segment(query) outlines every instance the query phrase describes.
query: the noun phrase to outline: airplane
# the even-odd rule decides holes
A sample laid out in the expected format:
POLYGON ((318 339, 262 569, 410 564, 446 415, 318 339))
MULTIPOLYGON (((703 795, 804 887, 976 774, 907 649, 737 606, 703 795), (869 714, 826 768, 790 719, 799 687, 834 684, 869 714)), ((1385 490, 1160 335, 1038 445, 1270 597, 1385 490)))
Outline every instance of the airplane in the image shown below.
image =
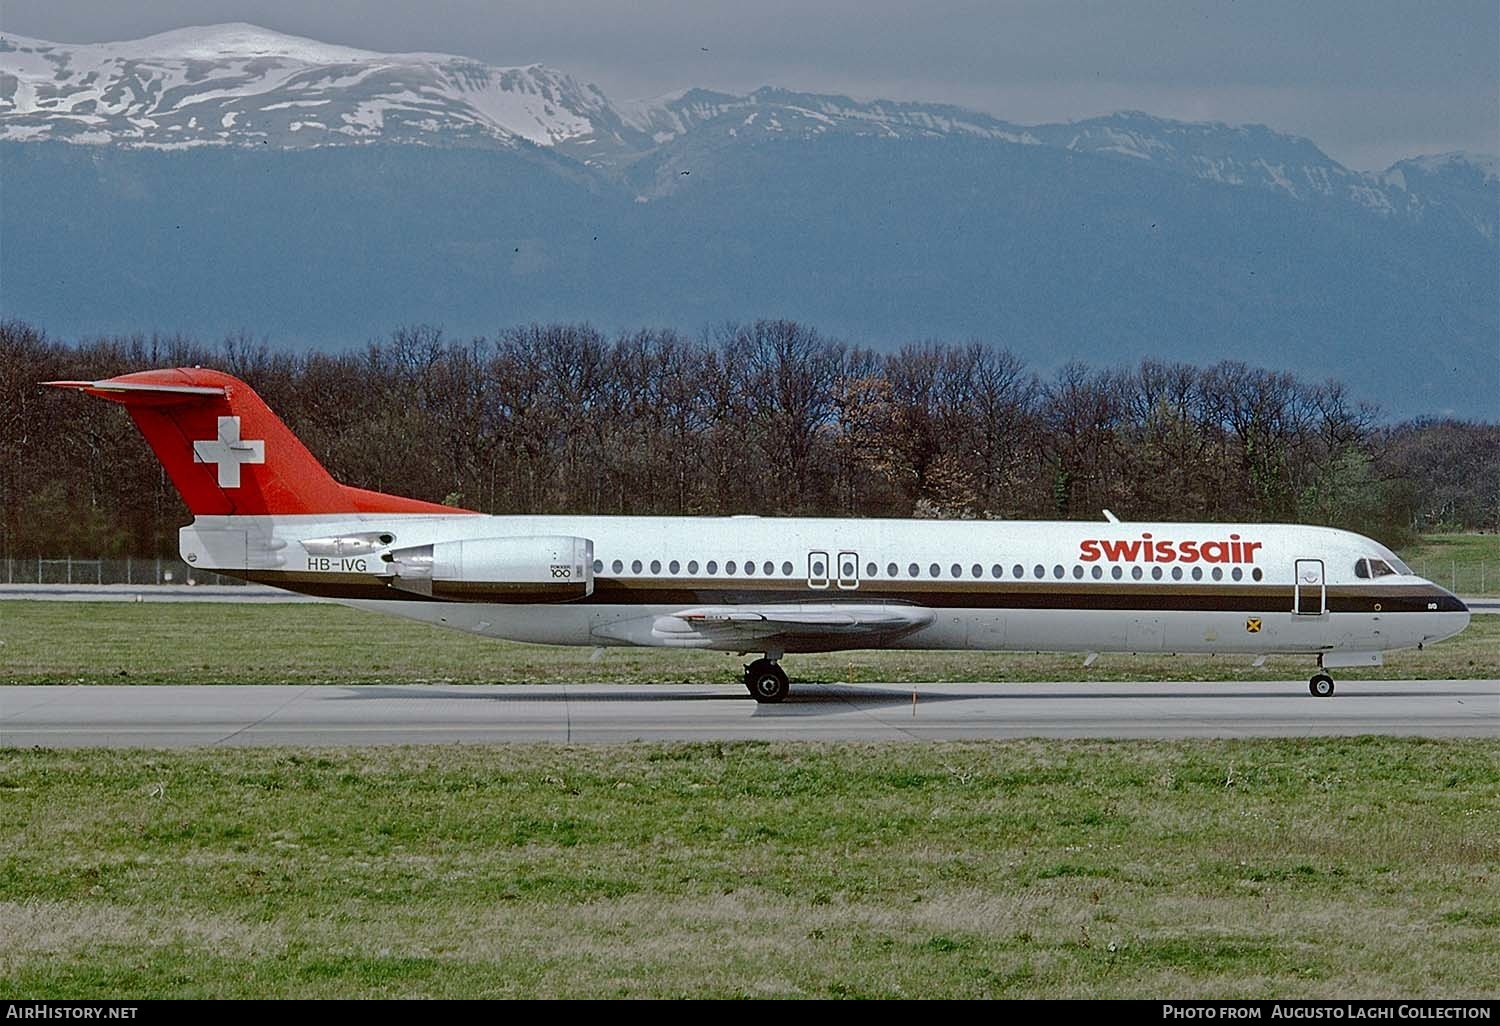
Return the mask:
POLYGON ((859 649, 1060 651, 1098 653, 1300 654, 1317 659, 1308 689, 1317 697, 1333 695, 1332 669, 1381 665, 1384 651, 1425 645, 1458 634, 1471 618, 1465 605, 1449 591, 1412 573, 1389 548, 1349 531, 1289 524, 1133 522, 1034 522, 767 517, 495 516, 352 487, 338 482, 248 385, 227 373, 195 367, 137 372, 103 380, 45 382, 122 404, 155 452, 195 519, 180 530, 180 555, 193 567, 487 637, 542 644, 714 650, 759 655, 745 667, 744 685, 757 703, 781 703, 790 691, 781 661, 786 654, 859 649))

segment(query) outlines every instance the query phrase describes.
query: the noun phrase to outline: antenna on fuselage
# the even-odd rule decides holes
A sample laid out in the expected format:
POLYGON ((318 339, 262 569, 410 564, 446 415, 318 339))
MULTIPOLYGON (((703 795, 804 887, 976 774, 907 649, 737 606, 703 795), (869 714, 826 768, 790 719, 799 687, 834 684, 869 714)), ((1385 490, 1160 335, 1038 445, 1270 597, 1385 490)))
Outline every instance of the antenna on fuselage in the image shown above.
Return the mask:
POLYGON ((1102 510, 1104 516, 1109 523, 1116 524, 1121 522, 1118 517, 1106 508, 1102 510))

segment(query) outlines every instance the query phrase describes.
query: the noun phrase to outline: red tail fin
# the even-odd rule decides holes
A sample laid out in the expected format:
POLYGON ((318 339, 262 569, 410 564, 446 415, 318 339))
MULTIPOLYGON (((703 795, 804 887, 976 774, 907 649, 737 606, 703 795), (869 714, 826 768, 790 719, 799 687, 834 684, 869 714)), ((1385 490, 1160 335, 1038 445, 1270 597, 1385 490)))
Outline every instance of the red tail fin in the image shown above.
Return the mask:
POLYGON ((137 372, 97 382, 69 381, 46 382, 50 386, 75 389, 124 405, 161 462, 194 515, 319 514, 365 512, 392 513, 457 513, 469 511, 344 486, 339 484, 249 386, 229 374, 197 368, 137 372))

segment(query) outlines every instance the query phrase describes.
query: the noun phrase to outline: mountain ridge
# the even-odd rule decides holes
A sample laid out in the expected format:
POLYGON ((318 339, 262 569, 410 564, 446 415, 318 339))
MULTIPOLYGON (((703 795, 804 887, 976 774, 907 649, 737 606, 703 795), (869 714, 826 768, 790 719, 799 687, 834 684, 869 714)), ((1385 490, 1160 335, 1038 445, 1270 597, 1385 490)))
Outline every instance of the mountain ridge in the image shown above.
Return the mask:
MULTIPOLYGON (((1352 171, 1309 140, 1258 124, 1177 121, 1131 110, 1067 122, 1024 125, 951 104, 857 98, 764 86, 744 96, 693 87, 645 100, 614 102, 597 87, 540 63, 506 67, 441 52, 385 53, 326 43, 242 23, 179 28, 137 40, 69 45, 0 32, 0 141, 58 141, 174 149, 203 145, 302 147, 387 142, 466 146, 548 147, 590 169, 620 176, 632 165, 691 134, 807 138, 834 133, 890 137, 971 137, 1135 160, 1204 180, 1284 191, 1294 199, 1343 198, 1386 216, 1420 216, 1431 200, 1411 188, 1409 169, 1423 186, 1436 176, 1477 176, 1481 190, 1497 181, 1497 157, 1456 153, 1409 157, 1381 171, 1352 171)), ((1485 215, 1486 203, 1464 205, 1466 219, 1485 237, 1497 237, 1496 217, 1485 215)), ((681 184, 669 178, 641 195, 648 200, 681 184)))
POLYGON ((1173 121, 1131 111, 1055 125, 1021 125, 958 107, 760 88, 744 96, 696 88, 626 104, 545 64, 503 69, 448 55, 381 55, 233 25, 216 35, 185 31, 82 51, 0 33, 0 155, 6 202, 0 205, 0 312, 66 335, 159 329, 208 336, 247 330, 291 346, 368 339, 402 323, 440 323, 459 336, 532 320, 590 320, 610 330, 785 315, 861 344, 888 348, 919 337, 987 338, 1046 368, 1074 359, 1115 364, 1147 357, 1198 363, 1230 358, 1338 378, 1395 413, 1496 417, 1500 382, 1500 176, 1495 158, 1443 153, 1405 159, 1380 172, 1351 172, 1309 140, 1257 125, 1173 121))

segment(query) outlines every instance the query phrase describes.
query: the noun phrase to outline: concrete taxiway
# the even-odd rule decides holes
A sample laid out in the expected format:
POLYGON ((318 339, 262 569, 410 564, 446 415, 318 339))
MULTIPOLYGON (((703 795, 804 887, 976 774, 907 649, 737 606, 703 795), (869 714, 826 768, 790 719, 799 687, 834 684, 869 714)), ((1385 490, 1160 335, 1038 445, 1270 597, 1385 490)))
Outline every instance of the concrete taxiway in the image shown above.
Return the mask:
POLYGON ((1301 682, 852 685, 796 685, 783 705, 759 706, 738 686, 524 685, 500 686, 0 686, 0 746, 14 747, 411 744, 415 743, 594 742, 755 740, 881 741, 1046 737, 1125 738, 1202 738, 1380 734, 1444 737, 1500 737, 1500 680, 1340 682, 1334 698, 1314 698, 1301 682))

